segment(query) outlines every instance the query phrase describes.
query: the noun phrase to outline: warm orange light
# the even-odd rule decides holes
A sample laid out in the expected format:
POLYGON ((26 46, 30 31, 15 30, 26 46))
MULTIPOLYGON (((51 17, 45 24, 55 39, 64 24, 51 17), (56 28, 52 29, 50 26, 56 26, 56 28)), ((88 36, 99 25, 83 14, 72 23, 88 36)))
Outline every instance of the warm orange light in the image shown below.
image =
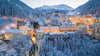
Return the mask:
POLYGON ((24 31, 24 34, 27 34, 28 32, 29 31, 24 31))
POLYGON ((32 37, 33 35, 33 30, 30 30, 29 33, 32 37))
POLYGON ((5 30, 0 31, 3 33, 5 33, 5 30))
POLYGON ((50 19, 46 19, 46 21, 51 22, 53 21, 50 19))
POLYGON ((33 18, 34 15, 30 15, 32 16, 29 16, 29 18, 33 18))
POLYGON ((32 37, 32 43, 35 44, 36 42, 36 38, 34 37, 32 37))
POLYGON ((19 18, 15 17, 14 17, 15 20, 19 18))
POLYGON ((5 26, 5 29, 9 29, 9 27, 7 26, 5 26))
POLYGON ((28 20, 26 17, 25 20, 28 20))
POLYGON ((4 19, 8 19, 8 17, 7 16, 3 16, 4 19))
POLYGON ((12 27, 17 27, 16 24, 12 23, 11 24, 12 27))

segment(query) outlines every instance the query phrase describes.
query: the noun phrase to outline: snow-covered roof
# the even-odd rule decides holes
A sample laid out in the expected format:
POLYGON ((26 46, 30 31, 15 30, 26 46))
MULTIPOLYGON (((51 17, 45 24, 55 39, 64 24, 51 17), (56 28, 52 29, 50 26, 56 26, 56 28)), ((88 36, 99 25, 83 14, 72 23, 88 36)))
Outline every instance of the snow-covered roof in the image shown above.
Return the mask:
POLYGON ((10 30, 5 30, 6 33, 23 33, 24 31, 25 30, 21 30, 9 29, 10 30))
POLYGON ((25 24, 25 26, 29 25, 31 24, 25 24))
POLYGON ((60 28, 57 26, 42 26, 44 27, 41 26, 40 28, 60 28))
MULTIPOLYGON (((76 32, 72 32, 62 33, 52 33, 50 32, 49 34, 52 35, 61 35, 61 34, 63 35, 68 34, 72 34, 76 32)), ((44 34, 48 34, 48 33, 46 33, 44 34)))
POLYGON ((75 26, 75 24, 67 23, 63 23, 62 27, 63 26, 66 27, 75 26))
POLYGON ((76 32, 74 32, 67 32, 67 34, 72 34, 76 32))
POLYGON ((27 26, 19 26, 22 27, 29 27, 27 26))
POLYGON ((57 34, 55 35, 63 34, 65 33, 50 33, 50 35, 54 35, 57 34))
POLYGON ((84 28, 85 26, 84 25, 80 25, 80 27, 84 28))
POLYGON ((96 17, 95 19, 100 19, 100 17, 96 17))
POLYGON ((33 30, 33 28, 29 28, 26 30, 33 30))
POLYGON ((37 30, 37 32, 44 32, 41 30, 37 30))

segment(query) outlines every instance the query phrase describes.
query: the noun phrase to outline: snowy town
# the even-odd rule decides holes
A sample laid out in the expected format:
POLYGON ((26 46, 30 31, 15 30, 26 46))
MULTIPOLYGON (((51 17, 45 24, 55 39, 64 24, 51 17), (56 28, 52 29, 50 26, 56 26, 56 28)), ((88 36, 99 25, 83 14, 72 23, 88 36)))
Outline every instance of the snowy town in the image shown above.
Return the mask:
MULTIPOLYGON (((100 10, 99 0, 93 1, 95 0, 89 0, 85 3, 80 5, 78 8, 76 6, 76 10, 73 6, 64 4, 66 3, 62 4, 58 5, 59 4, 47 5, 43 4, 43 6, 37 7, 34 9, 29 7, 29 3, 34 2, 32 1, 27 4, 28 0, 26 3, 25 0, 12 0, 14 1, 8 0, 0 0, 0 56, 100 56, 100 18, 100 13, 99 8, 100 10)), ((52 3, 55 3, 55 1, 51 1, 52 3)), ((67 0, 65 1, 69 2, 67 0)), ((78 3, 78 1, 75 2, 78 3)), ((32 3, 31 5, 33 6, 32 3)), ((35 3, 34 5, 36 6, 35 3)), ((58 2, 57 0, 56 2, 58 2)), ((61 1, 60 2, 61 4, 61 1)), ((41 3, 42 5, 42 2, 41 3)))
MULTIPOLYGON (((98 49, 99 47, 100 33, 99 32, 100 26, 99 21, 100 23, 100 19, 94 17, 90 15, 85 15, 87 16, 74 16, 63 18, 58 19, 58 21, 62 23, 63 24, 65 25, 57 26, 52 26, 52 24, 48 24, 48 23, 52 23, 52 19, 45 19, 45 21, 46 25, 42 26, 40 26, 38 22, 40 20, 38 19, 39 20, 34 20, 34 22, 31 21, 33 20, 25 19, 20 19, 16 17, 12 18, 16 21, 16 25, 15 23, 11 23, 11 24, 4 27, 5 28, 0 31, 0 42, 1 46, 0 44, 1 50, 0 48, 1 53, 0 54, 1 56, 5 54, 5 52, 7 53, 6 56, 12 55, 15 56, 16 55, 26 56, 24 55, 28 56, 29 54, 30 49, 32 48, 32 44, 37 44, 37 46, 35 54, 35 55, 39 56, 37 55, 43 56, 41 55, 51 56, 51 54, 47 54, 46 52, 48 52, 43 50, 46 50, 50 48, 51 49, 55 47, 57 48, 56 52, 58 50, 62 50, 68 46, 63 45, 66 44, 67 44, 71 45, 70 41, 75 41, 77 48, 78 46, 77 47, 78 43, 80 45, 81 43, 82 47, 85 45, 84 42, 87 41, 86 44, 86 46, 83 48, 87 48, 90 44, 91 46, 92 44, 94 47, 89 46, 92 48, 96 48, 95 46, 94 45, 98 45, 98 49), (17 54, 17 50, 15 49, 19 49, 21 48, 23 54, 19 53, 17 54), (69 41, 66 41, 70 39, 73 39, 68 42, 70 43, 65 43, 67 42, 69 41), (53 43, 54 45, 54 47, 50 44, 53 43), (19 42, 22 41, 24 42, 19 42), (82 41, 83 43, 80 42, 82 41), (52 43, 47 43, 50 42, 52 43), (64 40, 64 44, 63 42, 64 40), (87 45, 88 43, 89 45, 87 45), (21 45, 23 46, 20 46, 21 45), (48 46, 45 46, 46 45, 48 46), (45 53, 42 53, 43 52, 45 53)), ((8 20, 9 18, 7 16, 3 16, 2 18, 8 20)), ((60 54, 59 53, 55 55, 59 56, 58 55, 62 56, 64 55, 60 54)), ((68 51, 67 49, 65 52, 68 51)), ((93 50, 97 51, 95 49, 93 50)), ((84 51, 86 52, 85 49, 84 51)), ((98 54, 93 54, 96 55, 98 54)), ((74 46, 73 48, 75 48, 74 46)), ((49 51, 51 50, 47 50, 49 51)), ((70 54, 68 55, 70 56, 70 54)), ((72 45, 73 47, 73 44, 72 45)))

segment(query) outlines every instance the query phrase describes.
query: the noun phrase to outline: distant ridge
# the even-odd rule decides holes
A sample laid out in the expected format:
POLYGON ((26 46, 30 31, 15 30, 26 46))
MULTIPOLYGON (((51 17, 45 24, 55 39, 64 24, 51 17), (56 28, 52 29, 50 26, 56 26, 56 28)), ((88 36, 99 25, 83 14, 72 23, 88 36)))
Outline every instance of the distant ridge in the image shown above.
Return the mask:
POLYGON ((64 4, 59 4, 61 5, 57 5, 49 6, 45 5, 41 7, 36 8, 39 9, 44 9, 49 10, 49 9, 62 10, 72 10, 74 9, 64 4))
POLYGON ((61 5, 57 5, 49 6, 46 5, 36 8, 33 10, 35 14, 41 14, 41 13, 50 11, 53 12, 57 11, 60 12, 67 13, 72 10, 74 9, 64 4, 59 4, 61 5))

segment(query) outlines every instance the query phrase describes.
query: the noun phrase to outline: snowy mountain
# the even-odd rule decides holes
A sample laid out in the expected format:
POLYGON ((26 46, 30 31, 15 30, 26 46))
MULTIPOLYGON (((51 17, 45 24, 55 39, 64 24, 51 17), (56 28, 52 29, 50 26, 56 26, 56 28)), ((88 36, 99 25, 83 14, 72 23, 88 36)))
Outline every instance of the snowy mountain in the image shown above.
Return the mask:
POLYGON ((74 10, 76 11, 73 12, 80 12, 80 14, 92 14, 96 16, 99 16, 100 18, 100 0, 89 0, 87 3, 81 6, 74 10))
POLYGON ((59 5, 49 6, 45 5, 41 7, 38 8, 40 9, 44 9, 48 10, 52 9, 57 10, 72 10, 74 9, 66 5, 63 4, 59 5))
POLYGON ((28 17, 32 11, 32 9, 25 4, 19 0, 0 0, 0 16, 11 16, 24 17, 28 17))
POLYGON ((62 4, 59 5, 57 5, 49 6, 45 5, 41 7, 35 8, 34 11, 35 14, 40 14, 44 12, 49 12, 47 11, 52 12, 58 11, 59 12, 67 13, 72 10, 74 9, 66 5, 62 4))

